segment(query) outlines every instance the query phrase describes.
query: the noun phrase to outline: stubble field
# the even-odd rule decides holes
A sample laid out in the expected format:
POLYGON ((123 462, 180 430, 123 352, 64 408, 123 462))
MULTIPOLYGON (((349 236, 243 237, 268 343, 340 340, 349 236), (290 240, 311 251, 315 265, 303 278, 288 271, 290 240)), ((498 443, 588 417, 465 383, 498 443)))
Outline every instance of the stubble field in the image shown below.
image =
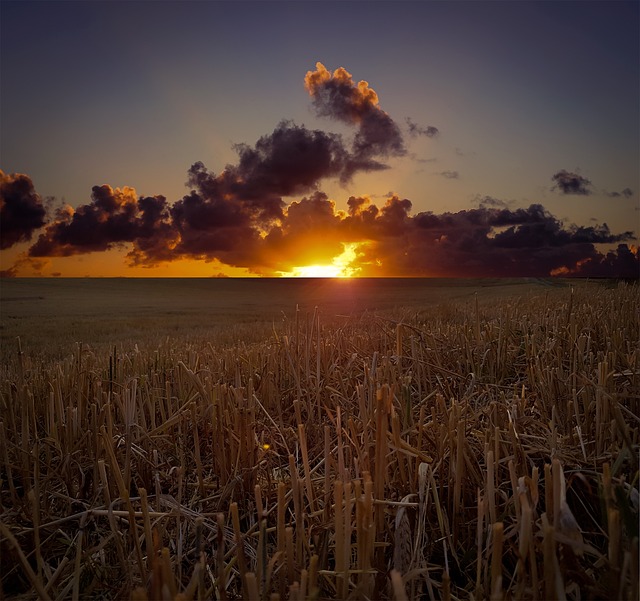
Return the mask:
POLYGON ((636 283, 555 280, 3 280, 0 289, 0 599, 430 599, 638 599, 638 463, 640 412, 640 294, 636 283))

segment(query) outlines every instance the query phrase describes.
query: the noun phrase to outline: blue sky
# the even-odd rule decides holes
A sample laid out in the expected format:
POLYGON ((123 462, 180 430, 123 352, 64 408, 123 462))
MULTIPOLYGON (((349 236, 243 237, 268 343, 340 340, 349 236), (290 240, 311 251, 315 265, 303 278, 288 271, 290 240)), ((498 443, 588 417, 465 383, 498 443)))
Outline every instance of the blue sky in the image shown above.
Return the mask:
MULTIPOLYGON (((52 197, 45 222, 55 222, 52 207, 65 203, 75 208, 92 203, 92 186, 133 187, 139 196, 163 195, 170 206, 189 193, 187 170, 200 160, 214 175, 239 162, 236 144, 254 145, 261 136, 269 136, 284 118, 312 130, 338 134, 347 141, 355 134, 352 124, 318 114, 303 81, 319 60, 331 72, 341 67, 376 91, 380 107, 401 129, 407 152, 384 158, 385 169, 357 172, 348 183, 332 176, 319 178, 308 191, 280 195, 284 208, 320 190, 344 212, 350 196, 366 195, 381 207, 390 194, 412 201, 411 213, 455 214, 477 208, 483 198, 512 211, 538 203, 564 227, 607 224, 612 235, 633 231, 633 237, 602 236, 592 241, 600 254, 620 243, 637 246, 640 145, 639 4, 635 2, 108 2, 3 2, 1 6, 1 125, 0 168, 6 174, 26 174, 43 202, 52 197), (423 128, 436 127, 437 136, 410 136, 406 118, 423 128), (568 185, 554 188, 553 176, 564 171, 568 185)), ((36 230, 1 252, 2 270, 19 263, 18 273, 77 275, 92 261, 98 274, 110 274, 107 263, 125 275, 140 275, 142 267, 127 264, 128 240, 116 240, 101 251, 52 251, 36 265, 28 250, 43 230, 36 230)), ((254 269, 250 259, 184 250, 178 260, 198 263, 197 273, 254 269)), ((145 275, 172 275, 166 253, 162 261, 144 266, 145 275)), ((290 260, 281 269, 273 262, 259 273, 287 272, 290 260)))

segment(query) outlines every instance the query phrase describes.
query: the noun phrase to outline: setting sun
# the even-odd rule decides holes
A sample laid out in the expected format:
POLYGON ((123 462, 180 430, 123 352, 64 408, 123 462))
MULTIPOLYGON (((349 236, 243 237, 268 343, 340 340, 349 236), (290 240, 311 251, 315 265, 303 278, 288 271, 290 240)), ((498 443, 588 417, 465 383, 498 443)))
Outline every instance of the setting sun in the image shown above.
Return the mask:
POLYGON ((357 276, 362 268, 353 266, 359 256, 356 251, 361 244, 355 243, 343 243, 343 252, 339 255, 334 257, 331 264, 315 264, 303 266, 297 266, 288 272, 280 272, 281 277, 297 277, 320 278, 349 278, 357 276))
POLYGON ((328 278, 349 277, 349 275, 345 274, 340 266, 334 265, 311 265, 307 266, 295 267, 291 272, 285 274, 285 277, 299 277, 322 278, 328 278))

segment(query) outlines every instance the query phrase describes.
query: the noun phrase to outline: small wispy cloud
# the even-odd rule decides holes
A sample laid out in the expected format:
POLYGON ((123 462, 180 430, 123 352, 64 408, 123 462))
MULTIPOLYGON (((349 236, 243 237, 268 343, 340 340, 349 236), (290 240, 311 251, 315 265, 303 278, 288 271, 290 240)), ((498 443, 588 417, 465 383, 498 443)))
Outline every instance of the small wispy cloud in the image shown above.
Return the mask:
POLYGON ((563 169, 554 174, 551 179, 556 183, 551 189, 552 191, 557 189, 565 195, 581 195, 585 196, 591 194, 591 181, 585 177, 575 172, 570 172, 563 169))
POLYGON ((405 120, 407 124, 408 130, 411 137, 425 136, 431 138, 438 136, 440 132, 438 128, 434 126, 429 125, 425 126, 420 125, 414 122, 411 118, 407 117, 405 120))
POLYGON ((620 191, 607 192, 606 195, 612 198, 618 198, 622 197, 627 198, 631 198, 633 195, 633 191, 629 188, 627 187, 620 191))

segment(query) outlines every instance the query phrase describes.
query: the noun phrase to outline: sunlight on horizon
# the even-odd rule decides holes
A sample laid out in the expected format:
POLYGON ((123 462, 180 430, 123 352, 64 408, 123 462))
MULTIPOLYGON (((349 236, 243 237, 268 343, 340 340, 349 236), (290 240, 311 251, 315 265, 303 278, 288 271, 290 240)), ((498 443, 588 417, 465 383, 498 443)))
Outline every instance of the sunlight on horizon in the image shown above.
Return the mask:
POLYGON ((337 278, 349 278, 356 277, 362 268, 352 266, 358 257, 356 250, 362 243, 343 243, 344 252, 334 258, 331 264, 314 264, 294 267, 290 272, 279 272, 281 277, 337 278))
POLYGON ((322 278, 348 278, 350 276, 343 273, 341 267, 334 265, 310 265, 306 266, 295 267, 291 272, 283 273, 282 277, 299 277, 322 278))

